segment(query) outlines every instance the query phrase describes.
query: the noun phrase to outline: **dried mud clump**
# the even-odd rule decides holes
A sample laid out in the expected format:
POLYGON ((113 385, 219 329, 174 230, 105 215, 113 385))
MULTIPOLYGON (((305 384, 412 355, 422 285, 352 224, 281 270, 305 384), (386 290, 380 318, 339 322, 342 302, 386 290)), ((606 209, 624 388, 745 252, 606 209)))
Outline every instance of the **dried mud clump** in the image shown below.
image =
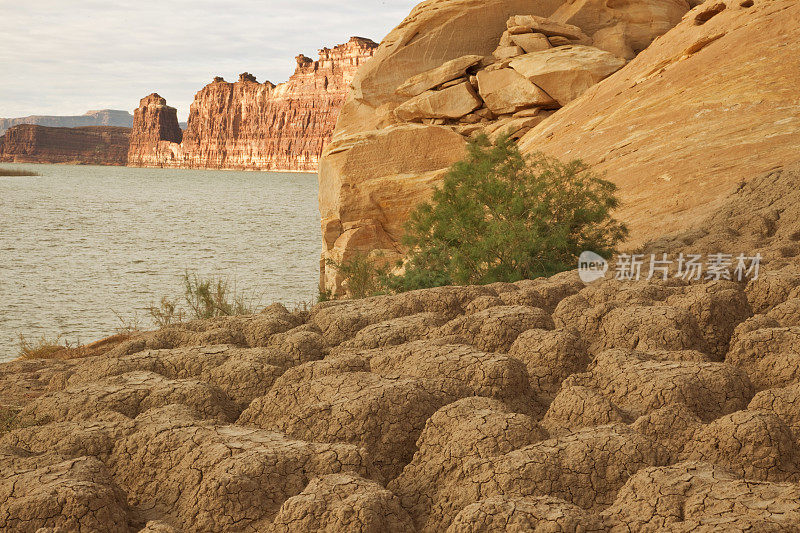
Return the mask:
POLYGON ((781 419, 774 414, 764 411, 752 411, 748 410, 734 413, 718 419, 699 430, 684 448, 682 458, 686 460, 709 462, 720 466, 745 478, 766 481, 800 481, 800 452, 793 434, 781 419))
POLYGON ((51 528, 56 531, 107 531, 113 533, 129 533, 132 519, 125 494, 117 485, 102 462, 94 457, 83 457, 59 461, 55 456, 50 464, 13 471, 0 468, 0 531, 36 531, 40 528, 51 528))
POLYGON ((800 522, 800 486, 793 483, 781 483, 761 482, 743 479, 722 468, 699 462, 686 462, 667 467, 642 469, 633 476, 622 489, 613 505, 602 513, 611 532, 636 531, 648 532, 665 531, 792 531, 800 522))
POLYGON ((569 533, 587 532, 587 533, 604 531, 600 520, 581 508, 554 497, 536 497, 520 498, 492 497, 467 506, 457 515, 448 529, 446 533, 485 533, 501 531, 521 532, 525 531, 542 532, 551 531, 569 533))
POLYGON ((326 532, 351 531, 360 531, 366 533, 412 533, 414 530, 412 522, 406 511, 402 509, 396 496, 374 481, 364 479, 351 474, 333 474, 312 480, 301 493, 286 500, 275 517, 271 531, 290 533, 297 531, 322 531, 326 532))

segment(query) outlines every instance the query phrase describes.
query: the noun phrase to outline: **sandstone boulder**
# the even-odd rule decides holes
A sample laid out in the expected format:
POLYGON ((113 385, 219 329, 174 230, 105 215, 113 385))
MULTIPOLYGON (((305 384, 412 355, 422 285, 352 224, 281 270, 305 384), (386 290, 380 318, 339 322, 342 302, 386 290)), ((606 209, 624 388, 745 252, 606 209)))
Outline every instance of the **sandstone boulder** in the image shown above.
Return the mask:
POLYGON ((437 0, 419 5, 391 32, 384 38, 373 59, 361 68, 353 83, 353 89, 341 110, 334 141, 338 138, 383 127, 389 123, 390 111, 404 99, 395 94, 395 89, 411 77, 439 67, 446 62, 469 55, 489 56, 496 46, 510 16, 520 13, 529 13, 547 17, 561 4, 561 0, 542 0, 533 4, 525 0, 437 0))
MULTIPOLYGON (((368 252, 379 248, 391 255, 397 252, 395 243, 403 231, 402 225, 409 211, 429 197, 432 183, 438 181, 449 166, 464 156, 466 144, 463 137, 448 128, 436 126, 406 124, 331 143, 326 150, 326 155, 320 167, 320 206, 325 239, 323 259, 346 260, 359 251, 368 252), (426 158, 416 158, 415 155, 425 152, 426 158)), ((340 290, 335 269, 327 263, 322 263, 322 273, 328 289, 340 290)))
POLYGON ((457 119, 475 110, 483 104, 468 81, 465 81, 456 85, 437 91, 427 91, 398 106, 395 110, 396 117, 403 121, 412 122, 427 118, 457 119))
POLYGON ((677 24, 690 7, 685 0, 669 0, 665 1, 651 0, 633 2, 611 3, 598 0, 575 0, 565 3, 551 16, 552 20, 577 26, 592 37, 595 45, 620 57, 630 59, 643 50, 657 37, 665 33, 677 24))
POLYGON ((498 60, 503 60, 511 58, 516 57, 525 53, 525 51, 522 47, 518 46, 500 46, 492 53, 493 57, 498 60))
POLYGON ((569 24, 562 23, 553 18, 549 18, 533 15, 517 15, 509 18, 507 25, 512 34, 523 33, 520 30, 514 31, 514 29, 524 28, 529 32, 534 32, 543 34, 546 36, 559 36, 567 38, 571 40, 587 40, 588 38, 579 27, 569 24))
POLYGON ((525 53, 530 53, 548 49, 551 47, 550 43, 545 35, 541 33, 526 33, 514 35, 511 38, 514 44, 522 48, 525 53))
POLYGON ((483 59, 483 55, 466 55, 445 62, 439 66, 411 77, 401 84, 394 92, 400 96, 413 97, 419 95, 430 89, 447 82, 464 76, 469 68, 479 64, 483 59))
POLYGON ((490 110, 496 114, 512 113, 524 108, 535 107, 547 107, 555 105, 555 100, 543 90, 512 69, 503 68, 496 70, 487 70, 479 71, 477 75, 480 95, 490 110))
MULTIPOLYGON (((779 186, 779 168, 795 161, 799 134, 795 125, 800 119, 792 94, 798 83, 800 53, 770 54, 773 49, 800 48, 797 21, 800 5, 790 0, 770 0, 745 7, 734 1, 725 2, 726 8, 699 26, 692 16, 681 19, 687 7, 682 1, 612 2, 589 0, 562 4, 562 13, 581 6, 629 13, 647 29, 654 22, 649 13, 678 24, 646 48, 616 74, 600 82, 520 140, 523 153, 540 151, 564 159, 581 158, 619 186, 622 207, 616 214, 631 227, 630 246, 699 224, 718 208, 727 195, 769 170, 773 191, 791 195, 791 188, 779 186), (770 84, 742 84, 741 79, 770 79, 770 84), (751 102, 752 106, 735 106, 741 102, 751 102)), ((732 249, 730 253, 752 253, 747 223, 724 239, 718 230, 709 229, 719 246, 709 246, 708 250, 732 249)), ((767 214, 768 200, 783 203, 778 195, 764 193, 763 201, 743 203, 737 216, 753 218, 755 206, 767 214)), ((706 241, 699 232, 684 247, 695 251, 706 241)), ((584 21, 553 15, 556 19, 585 28, 584 21)), ((728 225, 727 219, 720 216, 715 222, 728 225)), ((793 219, 780 218, 785 225, 793 219)))
POLYGON ((575 46, 561 46, 527 54, 514 59, 509 66, 535 84, 556 100, 562 107, 578 97, 589 88, 625 65, 625 60, 592 46, 575 46))

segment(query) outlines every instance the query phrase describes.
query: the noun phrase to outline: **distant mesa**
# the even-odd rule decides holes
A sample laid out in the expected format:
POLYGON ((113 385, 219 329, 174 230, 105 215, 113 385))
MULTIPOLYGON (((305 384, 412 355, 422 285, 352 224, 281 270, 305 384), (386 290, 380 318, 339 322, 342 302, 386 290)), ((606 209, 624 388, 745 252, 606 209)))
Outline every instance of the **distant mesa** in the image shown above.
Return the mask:
POLYGON ((0 139, 0 162, 29 163, 58 163, 124 166, 126 164, 131 128, 112 126, 52 127, 33 124, 20 124, 8 129, 0 139))
POLYGON ((103 126, 132 127, 133 117, 128 111, 120 110, 103 109, 101 110, 91 110, 82 115, 70 116, 57 116, 37 115, 15 118, 0 118, 0 135, 4 134, 7 130, 14 126, 22 124, 30 124, 54 127, 65 127, 70 128, 88 126, 103 126))
POLYGON ((184 168, 216 168, 315 172, 323 147, 329 142, 341 108, 358 69, 373 56, 379 44, 361 37, 352 37, 347 43, 319 50, 319 60, 314 60, 302 54, 296 56, 297 69, 287 82, 276 85, 268 81, 259 84, 254 74, 242 72, 237 82, 229 83, 219 76, 197 93, 190 109, 188 124, 181 129, 175 108, 168 106, 163 98, 154 93, 144 98, 135 112, 128 161, 129 166, 184 168))

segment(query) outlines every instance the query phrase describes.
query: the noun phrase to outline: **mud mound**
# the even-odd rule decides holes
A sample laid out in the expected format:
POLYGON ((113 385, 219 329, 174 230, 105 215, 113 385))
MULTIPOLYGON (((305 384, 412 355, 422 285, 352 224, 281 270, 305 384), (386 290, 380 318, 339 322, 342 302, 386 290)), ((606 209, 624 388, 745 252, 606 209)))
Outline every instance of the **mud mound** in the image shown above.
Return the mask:
POLYGON ((554 531, 569 533, 604 531, 599 519, 582 509, 557 498, 547 497, 512 498, 494 497, 482 500, 466 507, 456 517, 446 533, 485 533, 499 531, 509 531, 514 532, 531 531, 535 532, 554 531))
POLYGON ((800 452, 793 434, 780 418, 770 412, 746 410, 734 413, 718 419, 699 430, 684 448, 682 458, 686 460, 713 463, 748 479, 768 481, 800 481, 800 452))
POLYGON ((290 533, 296 531, 322 531, 326 532, 351 531, 360 531, 366 533, 409 533, 414 531, 410 517, 401 507, 397 498, 390 492, 377 483, 351 474, 336 474, 313 479, 302 493, 286 500, 273 521, 272 531, 290 533))
POLYGON ((18 415, 23 424, 41 424, 53 421, 70 420, 79 420, 93 417, 98 410, 105 410, 117 412, 131 418, 151 408, 175 404, 183 404, 195 409, 205 416, 222 420, 234 420, 237 412, 233 404, 222 391, 207 383, 195 380, 170 380, 156 373, 140 371, 128 373, 70 388, 41 397, 24 408, 18 415))
POLYGON ((614 504, 603 513, 612 531, 716 531, 789 531, 796 528, 800 520, 800 486, 789 483, 756 482, 742 479, 721 468, 702 463, 687 462, 668 467, 642 469, 629 480, 620 492, 614 504))
POLYGON ((301 492, 312 478, 320 475, 351 471, 364 475, 374 475, 364 450, 348 445, 319 444, 293 440, 282 434, 237 426, 222 426, 200 421, 183 407, 172 406, 148 412, 136 419, 137 430, 117 443, 109 461, 109 467, 133 504, 173 517, 199 531, 220 531, 241 528, 258 529, 267 525, 286 499, 301 492))
POLYGON ((55 461, 49 465, 3 475, 0 481, 0 528, 4 531, 35 532, 41 528, 51 528, 56 531, 106 531, 112 533, 129 533, 131 524, 131 516, 124 492, 118 487, 101 461, 91 456, 61 461, 55 461))

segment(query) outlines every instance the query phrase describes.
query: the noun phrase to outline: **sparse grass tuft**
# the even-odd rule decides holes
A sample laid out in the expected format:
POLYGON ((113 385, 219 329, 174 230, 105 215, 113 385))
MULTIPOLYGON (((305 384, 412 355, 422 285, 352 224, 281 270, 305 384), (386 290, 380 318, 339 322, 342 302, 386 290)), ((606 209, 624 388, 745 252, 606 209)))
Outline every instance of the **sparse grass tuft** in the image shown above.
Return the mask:
POLYGON ((142 331, 141 325, 138 313, 135 313, 130 319, 126 319, 119 313, 113 310, 112 311, 118 320, 120 324, 116 329, 116 333, 119 335, 127 335, 129 336, 135 333, 142 331))
POLYGON ((255 313, 256 305, 251 298, 240 292, 227 279, 210 277, 206 278, 193 273, 186 272, 183 276, 184 291, 183 301, 189 309, 185 312, 181 307, 179 300, 173 300, 163 296, 158 306, 152 305, 148 310, 151 317, 157 327, 166 327, 173 324, 182 322, 185 318, 198 319, 204 319, 223 316, 245 315, 255 313))
POLYGON ((18 335, 20 340, 19 359, 37 359, 64 358, 62 352, 77 349, 59 338, 50 339, 44 335, 38 339, 31 341, 26 338, 23 334, 18 335))
POLYGON ((31 176, 40 176, 40 174, 36 172, 24 170, 10 169, 4 168, 0 168, 0 176, 10 176, 14 177, 31 176))

